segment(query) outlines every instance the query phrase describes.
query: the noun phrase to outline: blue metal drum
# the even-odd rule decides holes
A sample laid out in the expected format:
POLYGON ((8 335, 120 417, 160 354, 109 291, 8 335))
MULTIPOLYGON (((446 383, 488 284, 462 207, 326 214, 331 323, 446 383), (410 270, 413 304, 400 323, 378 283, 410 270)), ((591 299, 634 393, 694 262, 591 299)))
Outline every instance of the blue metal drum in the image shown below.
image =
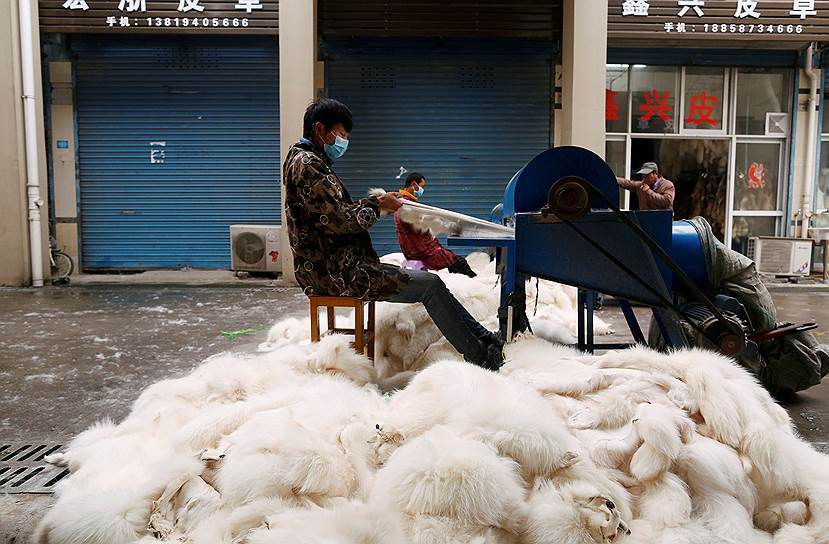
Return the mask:
MULTIPOLYGON (((568 176, 576 176, 588 181, 607 198, 612 202, 618 202, 619 190, 614 173, 603 159, 591 151, 583 148, 572 146, 563 146, 544 151, 535 157, 513 176, 505 190, 503 213, 503 217, 511 217, 517 213, 537 212, 546 204, 550 187, 557 181, 568 176)), ((600 198, 594 196, 591 203, 592 209, 606 209, 607 207, 600 198)))
POLYGON ((704 290, 707 286, 707 266, 705 256, 699 234, 690 222, 683 220, 672 222, 672 241, 670 253, 671 257, 698 287, 704 290))

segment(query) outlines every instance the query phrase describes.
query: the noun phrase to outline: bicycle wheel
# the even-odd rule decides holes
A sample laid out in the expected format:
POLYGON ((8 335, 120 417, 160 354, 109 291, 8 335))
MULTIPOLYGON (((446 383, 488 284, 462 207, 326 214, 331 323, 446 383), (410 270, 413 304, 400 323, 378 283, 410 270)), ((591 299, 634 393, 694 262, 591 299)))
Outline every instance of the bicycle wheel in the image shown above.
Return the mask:
POLYGON ((65 279, 69 277, 74 270, 74 262, 70 256, 62 252, 58 251, 53 254, 55 265, 52 270, 53 279, 65 279))

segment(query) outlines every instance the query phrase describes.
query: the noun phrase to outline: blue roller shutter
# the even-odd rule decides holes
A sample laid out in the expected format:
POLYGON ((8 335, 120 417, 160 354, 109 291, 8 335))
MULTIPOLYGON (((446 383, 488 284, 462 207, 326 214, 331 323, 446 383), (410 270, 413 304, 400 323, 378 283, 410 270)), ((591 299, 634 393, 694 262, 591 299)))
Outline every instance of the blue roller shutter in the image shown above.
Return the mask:
POLYGON ((277 43, 275 38, 221 37, 131 37, 75 39, 77 112, 82 260, 84 269, 229 268, 229 224, 279 224, 280 216, 278 77, 277 43))
MULTIPOLYGON (((502 201, 505 186, 517 169, 550 145, 551 74, 553 47, 549 42, 446 40, 362 40, 327 44, 327 95, 347 103, 355 118, 347 154, 333 165, 354 198, 364 197, 370 187, 397 190, 403 180, 395 179, 402 167, 423 173, 428 181, 423 202, 487 219, 493 206, 502 201)), ((375 247, 380 254, 399 251, 392 218, 383 218, 371 231, 375 247)))

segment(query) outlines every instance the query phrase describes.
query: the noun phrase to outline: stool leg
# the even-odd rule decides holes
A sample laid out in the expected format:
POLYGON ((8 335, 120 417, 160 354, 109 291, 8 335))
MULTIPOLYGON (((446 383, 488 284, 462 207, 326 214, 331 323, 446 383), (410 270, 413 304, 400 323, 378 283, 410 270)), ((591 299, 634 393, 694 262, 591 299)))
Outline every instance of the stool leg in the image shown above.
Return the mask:
POLYGON ((311 338, 312 342, 317 342, 320 340, 319 319, 319 308, 315 300, 311 299, 310 303, 311 331, 311 338))
POLYGON ((367 329, 371 333, 368 339, 367 351, 367 355, 373 362, 375 351, 375 302, 370 300, 368 311, 368 322, 367 329))
POLYGON ((335 307, 331 306, 327 306, 327 314, 328 330, 333 331, 336 327, 335 328, 336 318, 335 307))
POLYGON ((363 305, 362 301, 357 300, 354 307, 355 313, 354 325, 355 345, 355 350, 359 353, 364 353, 364 318, 363 305))

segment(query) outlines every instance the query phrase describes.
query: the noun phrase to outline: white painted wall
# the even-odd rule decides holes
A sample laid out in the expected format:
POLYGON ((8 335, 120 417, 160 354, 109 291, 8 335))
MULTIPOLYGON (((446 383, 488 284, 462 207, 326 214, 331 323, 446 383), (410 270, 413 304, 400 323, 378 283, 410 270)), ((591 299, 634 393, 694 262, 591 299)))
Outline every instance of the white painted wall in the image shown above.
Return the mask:
POLYGON ((556 117, 557 145, 575 145, 587 148, 604 158, 605 150, 605 74, 607 55, 607 36, 608 0, 565 0, 562 60, 562 106, 561 115, 556 117))

